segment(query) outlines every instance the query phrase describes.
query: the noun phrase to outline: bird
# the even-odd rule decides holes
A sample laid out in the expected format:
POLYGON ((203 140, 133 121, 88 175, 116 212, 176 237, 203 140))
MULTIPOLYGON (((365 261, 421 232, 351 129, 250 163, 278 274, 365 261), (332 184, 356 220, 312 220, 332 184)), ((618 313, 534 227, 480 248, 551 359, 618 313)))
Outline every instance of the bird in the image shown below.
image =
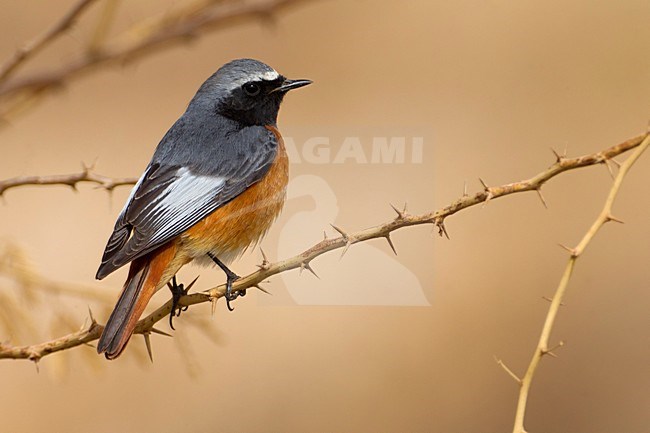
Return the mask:
POLYGON ((167 284, 172 291, 173 303, 170 319, 174 315, 178 300, 187 291, 174 277, 181 267, 190 262, 218 265, 226 275, 226 300, 228 305, 242 293, 232 291, 232 283, 239 278, 227 265, 264 236, 283 208, 288 180, 288 159, 283 140, 277 126, 277 118, 282 100, 289 91, 312 84, 308 79, 289 79, 261 61, 250 59, 236 59, 222 66, 202 84, 182 115, 167 132, 159 143, 148 165, 132 190, 108 240, 96 276, 100 280, 130 262, 128 275, 120 296, 103 330, 96 351, 110 360, 118 357, 125 349, 139 319, 153 294, 167 284))

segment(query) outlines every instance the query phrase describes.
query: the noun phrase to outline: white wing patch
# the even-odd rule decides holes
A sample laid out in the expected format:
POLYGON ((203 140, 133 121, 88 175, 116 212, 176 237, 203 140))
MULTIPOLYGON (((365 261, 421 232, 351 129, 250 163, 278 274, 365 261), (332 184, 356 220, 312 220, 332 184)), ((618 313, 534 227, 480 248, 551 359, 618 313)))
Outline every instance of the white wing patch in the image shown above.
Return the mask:
POLYGON ((147 211, 147 220, 151 221, 153 236, 148 240, 148 244, 154 244, 165 238, 171 232, 177 230, 179 226, 184 226, 187 222, 196 220, 196 216, 200 214, 213 203, 216 195, 222 190, 225 183, 225 178, 196 175, 186 168, 180 168, 177 173, 175 180, 163 190, 147 211))

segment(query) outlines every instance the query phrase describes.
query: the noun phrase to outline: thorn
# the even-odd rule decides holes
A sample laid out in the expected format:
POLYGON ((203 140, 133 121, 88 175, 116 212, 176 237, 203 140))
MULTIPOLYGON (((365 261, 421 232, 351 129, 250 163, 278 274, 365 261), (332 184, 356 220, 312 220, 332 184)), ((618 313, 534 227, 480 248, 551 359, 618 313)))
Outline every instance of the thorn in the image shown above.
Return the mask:
POLYGON ((330 224, 332 228, 334 228, 346 241, 348 238, 348 237, 347 233, 340 228, 334 225, 335 224, 330 224))
POLYGON ((564 249, 570 253, 572 257, 577 257, 577 252, 575 248, 571 248, 566 246, 562 244, 558 244, 560 247, 564 249))
POLYGON ((464 180, 463 193, 463 197, 467 197, 468 195, 468 189, 467 180, 464 180))
POLYGON ((389 204, 394 211, 395 211, 397 215, 396 219, 404 219, 404 215, 403 212, 396 207, 391 203, 389 203, 389 204))
POLYGON ((541 354, 544 355, 548 355, 552 357, 557 358, 557 356, 553 351, 564 346, 564 341, 560 341, 558 344, 550 349, 541 349, 541 354))
POLYGON ((405 219, 407 216, 407 203, 406 201, 402 210, 398 209, 397 207, 390 203, 389 203, 391 207, 397 214, 397 215, 396 219, 401 220, 401 219, 405 219))
POLYGON ((264 262, 268 262, 268 259, 265 253, 261 247, 260 246, 260 251, 264 262))
POLYGON ((340 228, 332 224, 330 224, 343 238, 346 242, 346 244, 344 248, 340 257, 341 258, 343 257, 348 250, 351 244, 351 242, 348 237, 347 233, 340 228))
POLYGON ((397 252, 395 247, 390 237, 390 232, 386 233, 385 237, 388 243, 395 255, 397 255, 397 252))
POLYGON ((608 161, 610 161, 615 164, 619 169, 621 165, 621 163, 620 162, 613 158, 609 158, 608 161))
POLYGON ((34 363, 35 367, 37 373, 40 373, 40 370, 38 362, 39 362, 39 358, 35 356, 33 359, 30 355, 30 361, 31 359, 34 363))
POLYGON ((546 209, 548 209, 548 207, 541 190, 541 186, 539 186, 535 189, 537 193, 539 198, 546 209))
POLYGON ((163 331, 159 330, 160 329, 154 328, 152 327, 150 330, 151 333, 153 333, 169 337, 172 337, 172 335, 163 331))
POLYGON ((97 323, 94 317, 91 309, 89 305, 88 308, 89 317, 91 321, 91 328, 94 324, 95 326, 97 323))
POLYGON ((493 196, 492 192, 488 191, 487 190, 487 195, 485 200, 482 206, 483 207, 484 207, 490 202, 493 197, 493 196))
POLYGON ((522 380, 509 368, 507 366, 501 359, 498 359, 495 355, 494 358, 497 364, 503 368, 505 372, 509 374, 518 384, 522 384, 522 380))
POLYGON ((446 228, 444 224, 444 218, 436 218, 434 222, 434 223, 438 228, 438 233, 441 238, 444 234, 447 239, 449 240, 450 238, 447 232, 446 228))
POLYGON ((211 316, 214 316, 216 310, 217 302, 218 297, 213 297, 210 299, 211 305, 211 316))
POLYGON ((186 292, 190 292, 189 291, 196 282, 198 280, 199 276, 198 274, 189 284, 185 289, 186 292))
POLYGON ((609 159, 606 159, 604 162, 613 181, 615 179, 615 175, 611 165, 612 163, 613 162, 609 159))
POLYGON ((299 273, 302 274, 303 270, 306 269, 312 273, 316 278, 320 279, 320 277, 318 276, 310 265, 309 262, 301 262, 300 265, 300 269, 299 273))
POLYGON ((254 287, 266 294, 272 296, 272 293, 271 293, 257 284, 256 284, 251 287, 254 287))
POLYGON ((556 163, 560 163, 562 161, 563 157, 553 148, 551 148, 552 153, 555 155, 556 159, 556 163))
POLYGON ((346 254, 348 250, 351 245, 351 242, 349 241, 347 241, 345 246, 341 254, 340 259, 342 259, 345 254, 346 254))
POLYGON ((624 221, 618 218, 613 216, 610 214, 608 214, 605 219, 605 222, 607 222, 611 221, 616 222, 622 224, 624 224, 624 221))
POLYGON ((269 262, 267 257, 265 253, 261 247, 260 246, 260 250, 262 257, 262 262, 260 265, 256 265, 261 269, 266 271, 269 267, 269 262))
POLYGON ((150 338, 150 334, 151 333, 147 332, 143 334, 145 341, 146 346, 150 361, 153 363, 153 358, 151 345, 150 338))
POLYGON ((493 197, 493 192, 492 194, 490 187, 482 180, 484 179, 479 178, 479 180, 483 186, 484 188, 484 190, 487 194, 486 199, 485 199, 483 204, 482 207, 486 206, 488 203, 493 197))
MULTIPOLYGON (((542 299, 547 300, 545 301, 552 302, 553 300, 554 299, 544 296, 542 296, 542 299)), ((560 301, 560 306, 565 306, 565 304, 561 302, 560 301)))
POLYGON ((82 170, 86 175, 96 167, 97 159, 96 157, 95 159, 91 164, 87 164, 83 161, 81 161, 82 170))
POLYGON ((327 240, 328 239, 327 234, 325 230, 323 230, 323 236, 324 236, 323 240, 327 240))

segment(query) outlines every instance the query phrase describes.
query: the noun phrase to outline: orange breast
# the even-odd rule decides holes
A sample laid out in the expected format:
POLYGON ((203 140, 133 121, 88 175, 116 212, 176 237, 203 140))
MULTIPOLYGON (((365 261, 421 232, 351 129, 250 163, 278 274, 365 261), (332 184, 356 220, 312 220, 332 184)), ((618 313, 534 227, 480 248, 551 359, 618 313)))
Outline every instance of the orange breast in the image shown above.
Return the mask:
POLYGON ((286 188, 288 181, 288 159, 283 140, 277 128, 270 126, 266 127, 275 134, 279 144, 277 156, 266 175, 260 180, 230 202, 218 209, 198 223, 193 226, 182 235, 180 242, 182 251, 190 258, 206 255, 209 250, 225 261, 241 253, 248 247, 257 242, 268 230, 282 209, 286 195, 286 188))

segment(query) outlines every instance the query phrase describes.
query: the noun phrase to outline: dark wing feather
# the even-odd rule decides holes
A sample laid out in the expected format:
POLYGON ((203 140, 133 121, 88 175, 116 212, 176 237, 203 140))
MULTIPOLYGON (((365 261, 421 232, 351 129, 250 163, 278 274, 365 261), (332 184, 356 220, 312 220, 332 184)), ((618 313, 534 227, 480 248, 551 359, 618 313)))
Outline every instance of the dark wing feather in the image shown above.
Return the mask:
POLYGON ((263 177, 269 169, 277 153, 277 144, 273 138, 267 135, 268 141, 245 152, 233 152, 230 158, 206 164, 166 165, 152 162, 134 188, 115 225, 114 230, 107 243, 96 278, 101 279, 122 266, 146 254, 174 238, 199 221, 240 194, 263 177))

